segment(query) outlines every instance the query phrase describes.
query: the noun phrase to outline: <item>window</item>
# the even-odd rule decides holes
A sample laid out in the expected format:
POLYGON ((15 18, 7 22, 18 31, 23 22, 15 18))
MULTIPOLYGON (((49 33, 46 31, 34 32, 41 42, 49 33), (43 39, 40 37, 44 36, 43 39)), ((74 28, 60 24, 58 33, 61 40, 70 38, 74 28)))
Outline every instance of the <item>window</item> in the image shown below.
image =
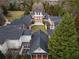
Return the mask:
POLYGON ((28 54, 29 53, 29 49, 24 49, 22 53, 24 54, 28 54))
POLYGON ((40 56, 39 54, 37 59, 41 59, 41 54, 40 56))
POLYGON ((30 43, 28 42, 24 42, 26 43, 23 43, 24 48, 30 48, 30 43))
POLYGON ((24 48, 29 48, 31 47, 27 44, 28 45, 24 45, 24 48))

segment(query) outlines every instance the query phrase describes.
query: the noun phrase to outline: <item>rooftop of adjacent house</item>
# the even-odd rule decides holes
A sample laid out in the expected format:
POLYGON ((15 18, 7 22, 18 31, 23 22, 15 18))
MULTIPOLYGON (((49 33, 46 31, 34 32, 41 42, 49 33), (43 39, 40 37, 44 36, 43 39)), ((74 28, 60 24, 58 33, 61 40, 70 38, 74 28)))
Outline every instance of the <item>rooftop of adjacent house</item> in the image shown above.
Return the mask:
POLYGON ((61 17, 59 16, 49 16, 50 20, 53 21, 55 26, 56 26, 60 23, 61 19, 61 17))
POLYGON ((31 35, 31 30, 27 30, 26 28, 26 30, 22 29, 19 25, 10 25, 6 26, 0 27, 0 44, 3 44, 5 41, 10 40, 17 40, 21 37, 19 36, 26 35, 31 35))
MULTIPOLYGON (((32 14, 30 15, 25 16, 18 20, 13 21, 11 24, 12 25, 22 25, 20 26, 24 25, 28 25, 32 23, 32 15, 34 15, 34 13, 30 13, 32 14)), ((47 13, 43 13, 43 14, 45 17, 47 21, 49 17, 50 19, 50 20, 54 22, 54 23, 56 27, 57 23, 58 25, 61 19, 61 17, 59 16, 48 16, 48 14, 47 13)))
POLYGON ((32 21, 31 15, 28 15, 24 16, 20 19, 16 20, 11 23, 11 25, 21 25, 26 24, 24 25, 29 25, 32 21))
POLYGON ((39 53, 39 51, 40 51, 40 53, 47 53, 47 48, 48 48, 48 37, 47 34, 40 30, 39 30, 32 35, 32 40, 31 40, 31 53, 39 53), (36 51, 37 49, 39 49, 39 48, 42 49, 43 51, 40 51, 40 50, 39 51, 36 51), (34 52, 35 50, 36 52, 34 52), (45 51, 45 52, 42 52, 45 51))

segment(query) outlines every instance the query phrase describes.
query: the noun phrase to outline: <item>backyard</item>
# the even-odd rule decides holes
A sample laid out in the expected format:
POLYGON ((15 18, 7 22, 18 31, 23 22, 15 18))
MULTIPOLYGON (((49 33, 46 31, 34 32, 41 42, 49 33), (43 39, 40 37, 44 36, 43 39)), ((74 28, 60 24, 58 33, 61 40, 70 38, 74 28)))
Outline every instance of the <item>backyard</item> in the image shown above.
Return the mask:
POLYGON ((24 11, 9 11, 9 16, 7 16, 7 19, 12 22, 13 21, 17 19, 19 19, 24 15, 24 11))

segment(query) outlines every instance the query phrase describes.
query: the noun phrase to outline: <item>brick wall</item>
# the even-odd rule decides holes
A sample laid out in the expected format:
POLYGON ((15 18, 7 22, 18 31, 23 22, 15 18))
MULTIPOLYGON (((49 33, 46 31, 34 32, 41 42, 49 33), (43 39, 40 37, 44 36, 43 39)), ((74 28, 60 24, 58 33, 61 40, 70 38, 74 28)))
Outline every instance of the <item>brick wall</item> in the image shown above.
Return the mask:
POLYGON ((42 55, 34 54, 36 55, 32 55, 31 59, 48 59, 48 57, 49 56, 45 55, 40 54, 42 55))

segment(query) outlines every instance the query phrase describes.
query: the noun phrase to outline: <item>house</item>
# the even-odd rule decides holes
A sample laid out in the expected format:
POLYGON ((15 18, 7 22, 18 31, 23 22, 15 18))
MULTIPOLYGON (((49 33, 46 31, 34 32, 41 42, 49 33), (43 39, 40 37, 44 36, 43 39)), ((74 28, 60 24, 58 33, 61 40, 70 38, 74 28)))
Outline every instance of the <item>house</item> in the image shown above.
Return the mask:
POLYGON ((42 25, 46 25, 46 28, 48 28, 46 29, 47 30, 47 29, 54 29, 55 28, 55 23, 53 23, 57 21, 57 22, 60 21, 61 17, 58 16, 51 16, 46 13, 45 13, 43 9, 45 8, 43 6, 41 3, 36 3, 34 4, 32 12, 30 13, 30 15, 28 15, 21 18, 20 20, 12 22, 12 25, 23 25, 26 28, 28 29, 29 28, 29 29, 32 29, 32 26, 37 25, 38 26, 38 25, 41 25, 42 26, 42 25), (56 18, 56 20, 52 18, 56 18), (59 20, 57 21, 57 20, 59 20), (40 7, 40 8, 39 7, 40 7))
POLYGON ((13 21, 10 25, 0 27, 0 49, 2 52, 3 53, 10 56, 11 54, 13 59, 14 57, 15 59, 16 55, 30 55, 31 59, 48 59, 48 41, 50 37, 51 33, 53 33, 53 32, 55 28, 59 23, 61 19, 61 17, 57 16, 51 16, 44 12, 44 10, 42 8, 43 8, 41 4, 42 3, 38 3, 36 6, 36 8, 33 8, 33 10, 30 14, 25 16, 18 20, 13 21), (35 29, 37 29, 36 31, 33 31, 33 26, 37 26, 35 29), (44 26, 45 27, 44 32, 42 29, 41 31, 41 26, 44 26), (41 8, 40 8, 37 6, 41 6, 41 8), (38 29, 36 28, 38 27, 38 29))
POLYGON ((0 40, 0 49, 4 54, 7 53, 5 54, 11 53, 13 56, 18 54, 21 55, 28 55, 26 54, 31 55, 31 58, 33 59, 35 58, 32 56, 37 55, 39 56, 40 55, 47 56, 43 58, 46 58, 48 56, 47 53, 48 42, 47 44, 48 40, 48 35, 43 32, 40 30, 36 31, 38 32, 32 33, 32 31, 30 30, 24 30, 22 29, 18 26, 10 26, 12 27, 8 26, 6 27, 0 28, 0 37, 1 35, 0 40))

